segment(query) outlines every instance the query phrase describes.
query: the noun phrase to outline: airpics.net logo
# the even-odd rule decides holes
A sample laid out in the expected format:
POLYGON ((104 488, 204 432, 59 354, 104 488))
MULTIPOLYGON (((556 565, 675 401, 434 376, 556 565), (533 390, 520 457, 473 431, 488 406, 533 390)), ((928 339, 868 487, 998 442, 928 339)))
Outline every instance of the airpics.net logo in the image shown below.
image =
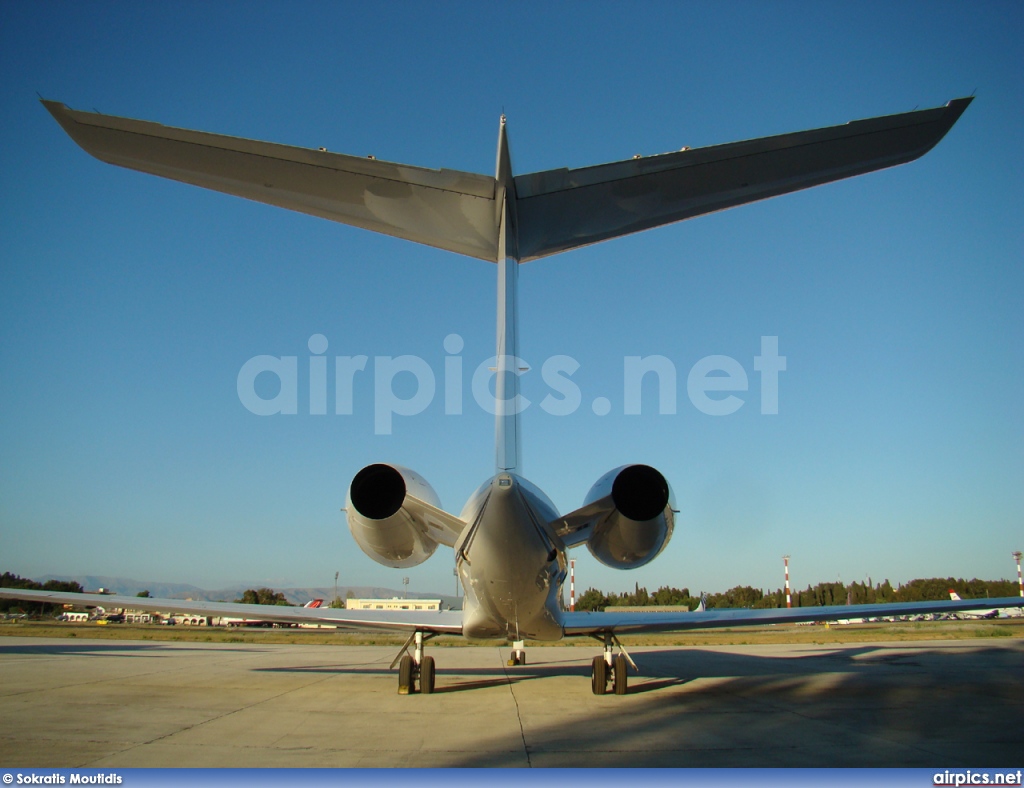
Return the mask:
POLYGON ((945 771, 933 774, 933 786, 947 786, 954 788, 961 786, 987 786, 991 785, 1022 786, 1022 770, 1002 772, 981 772, 969 770, 945 771))
MULTIPOLYGON (((251 413, 262 416, 300 414, 300 377, 308 381, 308 415, 327 415, 329 411, 329 380, 333 378, 333 415, 353 415, 356 405, 357 376, 373 376, 374 434, 392 435, 396 417, 419 416, 431 406, 441 389, 446 416, 463 414, 467 377, 463 338, 451 333, 443 340, 438 374, 428 361, 416 355, 383 356, 351 355, 328 356, 329 341, 323 334, 313 334, 308 341, 309 357, 289 356, 256 355, 244 363, 237 374, 238 401, 251 413)), ((708 416, 729 416, 745 406, 752 385, 745 365, 728 355, 708 355, 695 362, 685 374, 686 397, 696 410, 708 416)), ((622 414, 642 415, 644 386, 655 385, 659 415, 677 414, 679 375, 674 361, 662 355, 622 357, 622 414)), ((539 372, 547 391, 537 404, 547 415, 566 416, 578 412, 585 402, 583 391, 573 378, 582 365, 568 355, 553 355, 541 364, 539 372)), ((468 376, 471 398, 480 409, 492 415, 523 413, 535 404, 520 393, 500 401, 493 390, 499 359, 493 356, 478 363, 468 376)), ((751 367, 759 385, 760 414, 779 414, 779 374, 787 369, 787 357, 779 355, 778 336, 761 336, 759 354, 753 356, 751 367)), ((593 414, 606 416, 614 409, 611 399, 600 395, 588 401, 593 414)), ((507 358, 507 367, 519 376, 533 369, 520 358, 507 358)))

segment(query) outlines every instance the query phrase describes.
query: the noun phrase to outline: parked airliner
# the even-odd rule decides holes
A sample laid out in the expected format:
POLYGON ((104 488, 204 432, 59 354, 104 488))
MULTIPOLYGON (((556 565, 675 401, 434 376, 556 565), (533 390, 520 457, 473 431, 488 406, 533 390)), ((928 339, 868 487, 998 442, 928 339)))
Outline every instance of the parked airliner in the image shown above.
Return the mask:
MULTIPOLYGON (((967 611, 958 611, 958 617, 972 619, 988 619, 1000 617, 1019 617, 1022 613, 1021 609, 1024 605, 1013 607, 1006 607, 1001 605, 997 607, 989 607, 967 611)), ((956 590, 950 589, 949 594, 952 601, 962 601, 956 590)), ((993 601, 989 599, 989 605, 993 601)))

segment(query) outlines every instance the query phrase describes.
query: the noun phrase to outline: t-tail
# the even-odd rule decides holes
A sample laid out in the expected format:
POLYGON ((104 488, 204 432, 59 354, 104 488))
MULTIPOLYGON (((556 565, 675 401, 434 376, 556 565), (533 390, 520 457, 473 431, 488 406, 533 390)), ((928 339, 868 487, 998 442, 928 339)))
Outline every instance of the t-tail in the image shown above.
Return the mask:
POLYGON ((506 129, 506 117, 502 115, 500 121, 495 180, 496 195, 495 207, 498 212, 497 276, 497 328, 495 378, 495 410, 496 472, 521 473, 521 449, 519 376, 523 371, 519 357, 518 332, 518 268, 519 264, 516 207, 516 194, 506 129))

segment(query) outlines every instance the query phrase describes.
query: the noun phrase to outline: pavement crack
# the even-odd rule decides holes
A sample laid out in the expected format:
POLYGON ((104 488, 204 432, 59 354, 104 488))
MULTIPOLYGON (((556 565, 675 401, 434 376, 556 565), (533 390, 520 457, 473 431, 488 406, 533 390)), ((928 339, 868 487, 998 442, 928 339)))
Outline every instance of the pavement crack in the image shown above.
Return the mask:
POLYGON ((502 650, 498 647, 497 652, 500 659, 502 668, 507 681, 510 693, 516 708, 516 716, 524 753, 528 768, 532 768, 530 750, 526 740, 521 711, 518 699, 515 692, 515 685, 507 669, 507 663, 502 654, 502 650))

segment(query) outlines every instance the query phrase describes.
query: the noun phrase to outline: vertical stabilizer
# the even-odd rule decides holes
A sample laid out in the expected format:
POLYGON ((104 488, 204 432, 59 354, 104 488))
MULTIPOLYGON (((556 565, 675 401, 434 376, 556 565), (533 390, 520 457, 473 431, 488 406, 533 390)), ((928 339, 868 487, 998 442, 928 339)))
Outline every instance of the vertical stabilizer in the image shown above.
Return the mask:
POLYGON ((496 470, 521 473, 521 464, 519 412, 521 408, 519 381, 520 368, 517 323, 518 301, 518 254, 515 188, 507 139, 505 116, 501 116, 495 179, 498 233, 497 334, 495 391, 496 403, 496 470))

